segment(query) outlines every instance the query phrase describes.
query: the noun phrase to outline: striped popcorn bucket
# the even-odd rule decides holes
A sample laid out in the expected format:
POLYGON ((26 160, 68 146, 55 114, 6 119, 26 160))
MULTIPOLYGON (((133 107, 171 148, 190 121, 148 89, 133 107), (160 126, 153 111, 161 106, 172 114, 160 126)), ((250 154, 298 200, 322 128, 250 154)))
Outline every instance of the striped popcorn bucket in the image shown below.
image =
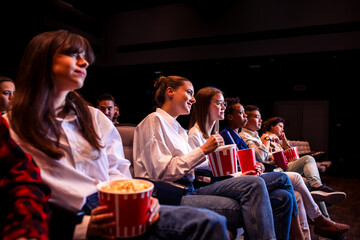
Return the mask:
POLYGON ((288 162, 292 162, 298 159, 299 157, 297 150, 297 148, 295 147, 291 148, 290 148, 284 151, 284 153, 288 162))
POLYGON ((146 232, 147 222, 150 215, 151 194, 152 194, 154 186, 151 182, 139 179, 132 179, 134 184, 145 184, 149 187, 144 190, 136 192, 126 193, 121 193, 109 190, 104 190, 104 186, 114 186, 122 181, 130 181, 128 180, 116 180, 99 183, 97 186, 100 204, 101 206, 106 205, 114 214, 116 225, 108 229, 108 234, 113 235, 118 238, 126 238, 135 237, 145 233, 146 232))
POLYGON ((280 168, 285 169, 288 167, 287 162, 286 155, 285 157, 284 151, 279 151, 272 153, 272 154, 276 163, 280 168))
POLYGON ((208 155, 213 175, 217 177, 229 175, 237 172, 238 166, 237 168, 236 148, 236 144, 232 144, 230 145, 226 145, 218 147, 215 151, 209 154, 208 155))

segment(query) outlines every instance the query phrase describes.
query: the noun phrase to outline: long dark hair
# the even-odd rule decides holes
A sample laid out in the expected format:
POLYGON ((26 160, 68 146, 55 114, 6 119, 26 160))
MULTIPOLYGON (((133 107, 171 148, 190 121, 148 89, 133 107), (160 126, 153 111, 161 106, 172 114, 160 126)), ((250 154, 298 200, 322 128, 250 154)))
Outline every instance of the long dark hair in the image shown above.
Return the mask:
MULTIPOLYGON (((93 63, 95 57, 89 42, 84 38, 79 35, 62 30, 45 32, 34 37, 29 43, 26 48, 19 67, 18 75, 16 79, 17 87, 17 93, 13 100, 12 111, 9 117, 11 122, 12 127, 19 137, 52 158, 59 159, 64 155, 63 151, 59 148, 59 141, 62 130, 60 124, 55 118, 55 112, 50 103, 55 91, 53 81, 51 76, 52 72, 53 57, 56 52, 65 54, 85 52, 85 58, 90 64, 93 63), (55 140, 51 139, 50 136, 54 136, 55 140)), ((69 92, 66 98, 64 110, 67 112, 73 110, 77 116, 81 134, 90 144, 95 149, 99 151, 101 147, 101 142, 99 137, 95 131, 88 104, 77 92, 69 92)))

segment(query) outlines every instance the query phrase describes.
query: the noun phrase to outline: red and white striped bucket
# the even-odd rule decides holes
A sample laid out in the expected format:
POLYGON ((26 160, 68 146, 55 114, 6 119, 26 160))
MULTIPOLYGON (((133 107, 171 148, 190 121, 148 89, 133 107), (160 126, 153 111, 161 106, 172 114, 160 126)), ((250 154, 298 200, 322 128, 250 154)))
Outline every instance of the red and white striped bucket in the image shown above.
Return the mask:
POLYGON ((213 175, 217 177, 222 176, 230 175, 231 174, 236 173, 238 168, 236 154, 236 144, 232 144, 230 145, 226 145, 218 147, 215 151, 209 154, 208 155, 213 175))
POLYGON ((288 162, 292 162, 298 159, 299 157, 299 153, 298 155, 297 148, 295 147, 291 148, 290 148, 284 151, 284 153, 288 162))
POLYGON ((113 227, 108 229, 108 234, 113 235, 118 238, 128 238, 137 236, 146 233, 147 223, 150 213, 151 196, 154 186, 151 182, 139 179, 132 179, 130 180, 116 180, 99 183, 97 186, 99 194, 100 205, 106 205, 114 214, 116 225, 113 227), (146 184, 150 187, 146 189, 138 192, 128 193, 111 192, 103 189, 106 186, 112 186, 121 181, 132 181, 136 184, 146 184))

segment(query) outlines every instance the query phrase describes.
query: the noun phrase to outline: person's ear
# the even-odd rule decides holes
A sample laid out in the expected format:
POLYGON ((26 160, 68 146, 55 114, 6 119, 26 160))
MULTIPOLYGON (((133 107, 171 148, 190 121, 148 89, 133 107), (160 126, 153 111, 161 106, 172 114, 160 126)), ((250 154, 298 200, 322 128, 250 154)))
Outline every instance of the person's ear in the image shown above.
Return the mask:
POLYGON ((232 114, 228 114, 226 118, 227 118, 228 121, 232 121, 234 118, 232 114))
POLYGON ((167 95, 171 98, 173 98, 174 94, 174 89, 172 87, 168 87, 166 90, 167 95))

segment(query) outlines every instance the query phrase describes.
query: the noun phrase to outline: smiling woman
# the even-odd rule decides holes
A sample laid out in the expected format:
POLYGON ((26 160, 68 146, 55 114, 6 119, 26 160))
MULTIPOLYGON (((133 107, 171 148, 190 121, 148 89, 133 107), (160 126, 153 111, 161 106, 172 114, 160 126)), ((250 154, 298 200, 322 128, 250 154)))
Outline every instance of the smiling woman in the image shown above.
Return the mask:
MULTIPOLYGON (((28 45, 20 65, 18 83, 19 96, 15 97, 13 110, 5 115, 10 123, 12 137, 25 152, 33 156, 40 169, 44 182, 50 187, 52 192, 51 201, 65 208, 71 207, 83 211, 85 215, 80 225, 75 227, 74 239, 88 239, 94 237, 104 239, 115 239, 115 233, 107 233, 107 229, 115 224, 114 214, 111 209, 106 206, 99 206, 99 202, 96 183, 112 180, 132 178, 129 170, 130 162, 124 158, 122 142, 119 133, 111 121, 97 109, 88 105, 74 90, 82 87, 86 76, 86 69, 93 60, 93 53, 87 40, 80 36, 66 31, 55 31, 42 33, 34 37, 28 45)), ((200 239, 197 234, 200 230, 204 239, 228 239, 224 218, 212 212, 185 207, 175 207, 159 206, 157 199, 152 198, 149 216, 146 220, 152 227, 146 231, 144 239, 168 239, 172 237, 178 239, 200 239), (189 219, 194 221, 185 221, 189 219)))
MULTIPOLYGON (((223 138, 218 134, 212 134, 193 150, 189 143, 189 136, 176 119, 181 115, 188 115, 192 106, 195 102, 193 85, 188 79, 176 76, 169 77, 160 77, 155 83, 156 93, 155 98, 158 104, 156 111, 148 115, 137 127, 134 134, 134 166, 135 176, 140 177, 152 178, 170 181, 187 186, 192 195, 182 197, 182 204, 194 207, 207 208, 215 211, 227 217, 229 229, 234 230, 245 225, 246 232, 249 233, 249 239, 274 239, 276 233, 279 238, 288 239, 291 216, 293 212, 296 214, 297 209, 294 203, 293 191, 287 176, 281 173, 275 173, 270 177, 272 182, 277 182, 290 191, 284 191, 277 189, 273 192, 280 192, 277 199, 282 204, 274 207, 274 211, 282 214, 274 216, 275 222, 279 221, 283 227, 275 229, 269 197, 264 180, 254 176, 247 175, 231 178, 208 185, 196 190, 193 182, 195 178, 194 169, 206 161, 206 155, 216 150, 218 146, 223 145, 223 138), (250 216, 242 219, 242 212, 251 212, 250 216), (249 206, 257 206, 252 208, 249 206)), ((225 104, 221 91, 214 91, 215 93, 206 98, 208 102, 205 108, 209 111, 209 104, 211 104, 213 119, 219 120, 224 118, 225 104)))

